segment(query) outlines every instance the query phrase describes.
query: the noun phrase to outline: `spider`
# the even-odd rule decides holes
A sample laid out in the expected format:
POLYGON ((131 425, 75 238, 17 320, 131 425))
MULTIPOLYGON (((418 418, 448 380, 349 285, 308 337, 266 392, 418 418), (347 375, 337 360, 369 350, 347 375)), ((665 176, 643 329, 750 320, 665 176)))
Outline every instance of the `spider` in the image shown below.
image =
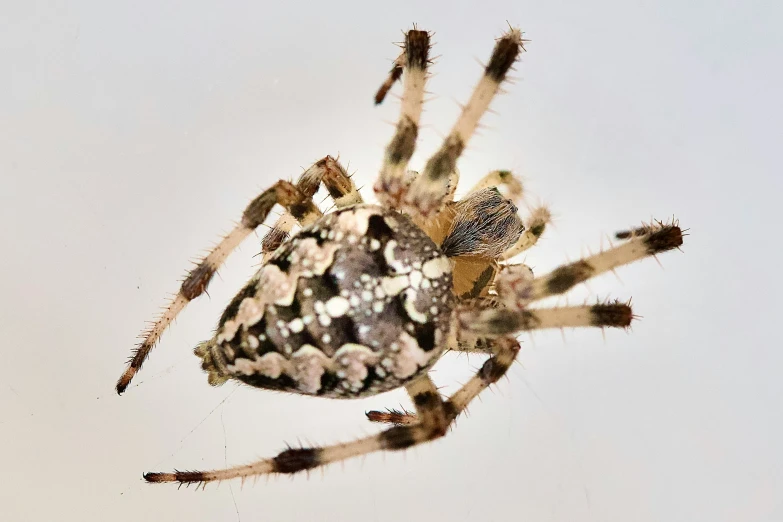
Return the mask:
POLYGON ((265 221, 276 204, 285 210, 262 242, 262 266, 224 310, 212 338, 195 347, 211 385, 219 385, 231 379, 259 388, 333 399, 361 398, 404 387, 416 411, 368 411, 368 420, 389 425, 382 432, 350 442, 321 447, 290 447, 273 458, 222 470, 144 473, 147 482, 200 483, 277 473, 292 474, 376 451, 404 449, 442 437, 471 401, 505 374, 521 349, 516 337, 524 331, 568 327, 628 327, 634 317, 630 305, 616 300, 589 305, 536 308, 529 306, 541 299, 560 294, 593 277, 622 265, 680 247, 684 237, 677 223, 659 222, 617 233, 618 245, 536 277, 528 266, 507 261, 536 244, 551 218, 545 206, 532 210, 524 223, 516 206, 522 195, 521 183, 508 171, 491 171, 463 199, 454 199, 458 180, 457 161, 525 44, 521 31, 511 27, 497 41, 482 76, 449 135, 420 173, 407 169, 416 144, 429 61, 431 33, 415 28, 406 32, 401 53, 374 99, 377 106, 400 78, 403 84, 400 118, 373 189, 381 205, 367 204, 339 161, 328 155, 307 169, 295 184, 280 180, 249 203, 239 224, 188 274, 175 298, 143 337, 117 384, 117 393, 123 393, 166 328, 189 302, 201 295, 227 256, 265 221), (449 398, 442 397, 428 373, 433 365, 448 350, 484 353, 490 355, 474 376, 449 398), (322 183, 337 208, 324 215, 312 200, 322 183))

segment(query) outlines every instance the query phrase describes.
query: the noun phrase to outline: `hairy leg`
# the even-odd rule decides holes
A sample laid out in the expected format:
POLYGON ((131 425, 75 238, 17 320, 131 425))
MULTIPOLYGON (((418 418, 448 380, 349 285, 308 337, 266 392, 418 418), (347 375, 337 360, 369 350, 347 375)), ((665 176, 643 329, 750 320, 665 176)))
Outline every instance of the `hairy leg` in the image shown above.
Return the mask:
POLYGON ((398 209, 406 187, 405 181, 408 163, 414 152, 417 138, 429 63, 430 37, 428 32, 414 29, 406 33, 403 54, 398 59, 389 76, 376 97, 376 104, 381 102, 394 82, 402 75, 404 86, 400 116, 393 139, 386 148, 384 161, 374 188, 380 202, 398 209))
POLYGON ((463 328, 469 328, 474 335, 489 337, 501 336, 535 330, 572 327, 606 327, 627 328, 635 317, 629 304, 615 301, 588 305, 536 309, 516 310, 508 308, 488 308, 481 310, 469 308, 462 310, 459 315, 460 323, 463 328))
MULTIPOLYGON (((446 401, 446 410, 449 415, 449 421, 453 422, 482 391, 499 380, 513 363, 520 349, 518 341, 512 337, 502 337, 497 339, 484 340, 482 350, 465 350, 469 351, 479 351, 490 353, 491 357, 486 360, 479 371, 446 401)), ((387 412, 371 411, 366 413, 368 420, 375 422, 402 426, 415 424, 418 420, 418 416, 414 413, 403 410, 388 410, 387 412)))
POLYGON ((564 265, 543 276, 534 279, 532 285, 532 300, 536 301, 547 297, 564 293, 580 283, 623 265, 667 251, 679 248, 683 242, 683 232, 677 224, 664 224, 660 223, 645 229, 622 244, 575 262, 564 265))
POLYGON ((441 148, 429 159, 421 175, 412 184, 404 199, 405 210, 411 214, 426 217, 440 210, 448 190, 449 175, 455 170, 457 161, 473 134, 481 118, 498 92, 502 83, 523 49, 522 45, 523 41, 519 30, 513 29, 498 40, 489 62, 485 68, 484 75, 475 88, 471 97, 441 148))
POLYGON ((565 293, 576 285, 600 274, 623 265, 679 247, 682 243, 682 232, 678 226, 659 224, 635 235, 622 244, 600 253, 560 267, 545 275, 534 278, 530 269, 522 265, 510 265, 499 272, 496 282, 500 307, 476 306, 470 302, 458 306, 458 320, 462 328, 479 336, 502 336, 535 329, 588 326, 627 328, 634 316, 628 304, 617 302, 601 303, 593 305, 536 309, 528 308, 531 303, 550 296, 565 293))
POLYGON ((443 401, 434 384, 427 374, 409 383, 406 388, 416 408, 418 422, 410 425, 392 427, 378 434, 355 440, 351 442, 321 447, 303 448, 289 448, 273 458, 265 459, 247 465, 221 470, 162 473, 146 473, 143 477, 149 482, 173 482, 183 484, 195 483, 199 484, 236 478, 244 479, 254 476, 273 474, 289 474, 312 469, 335 462, 382 450, 402 450, 443 436, 448 428, 449 416, 443 401))
MULTIPOLYGON (((461 333, 457 345, 449 348, 456 351, 488 353, 492 355, 477 374, 447 401, 447 409, 454 417, 464 410, 468 403, 492 382, 497 374, 503 374, 518 352, 518 342, 511 336, 526 331, 549 328, 578 327, 628 327, 634 316, 629 304, 616 301, 591 305, 536 309, 527 308, 529 304, 539 299, 567 291, 575 285, 601 273, 646 257, 677 248, 682 244, 682 230, 676 225, 658 224, 618 233, 617 237, 629 241, 607 251, 559 268, 544 276, 535 278, 529 268, 524 265, 510 265, 503 268, 497 279, 498 296, 494 299, 469 299, 458 305, 457 314, 461 333)), ((408 411, 390 410, 386 412, 373 411, 367 412, 368 419, 375 422, 405 425, 416 423, 417 417, 408 411)))
POLYGON ((544 232, 547 225, 551 219, 551 215, 549 211, 546 207, 540 207, 533 210, 527 220, 525 230, 514 245, 513 245, 501 255, 501 260, 508 260, 522 253, 535 245, 544 232))
POLYGON ((523 193, 523 186, 520 180, 507 170, 496 170, 487 174, 472 187, 468 194, 472 194, 487 188, 500 187, 505 187, 507 192, 506 196, 516 204, 522 199, 523 193))
POLYGON ((119 394, 123 393, 165 330, 188 303, 205 292, 214 274, 233 250, 264 221, 275 204, 280 204, 296 219, 303 223, 309 223, 320 217, 321 213, 310 198, 306 197, 297 187, 286 181, 279 181, 256 198, 246 207, 240 223, 191 270, 183 282, 178 293, 149 329, 142 334, 142 340, 135 350, 125 371, 117 382, 116 389, 119 394))
POLYGON ((406 62, 406 53, 404 50, 394 62, 392 67, 386 79, 376 93, 374 99, 375 105, 381 104, 385 99, 388 93, 396 82, 401 79, 406 62))
MULTIPOLYGON (((361 195, 350 177, 339 161, 329 155, 314 164, 301 175, 296 186, 307 197, 312 198, 320 187, 322 182, 338 209, 363 202, 361 195)), ((288 237, 296 221, 287 210, 276 222, 272 228, 266 235, 262 242, 262 258, 263 262, 267 261, 272 254, 288 237)))

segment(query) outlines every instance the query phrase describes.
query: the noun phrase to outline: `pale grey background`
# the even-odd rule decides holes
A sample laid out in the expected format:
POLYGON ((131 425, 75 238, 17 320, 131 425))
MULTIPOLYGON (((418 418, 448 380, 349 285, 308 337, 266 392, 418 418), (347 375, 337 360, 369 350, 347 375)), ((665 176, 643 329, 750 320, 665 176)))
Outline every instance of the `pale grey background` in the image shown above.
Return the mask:
MULTIPOLYGON (((397 2, 161 2, 3 1, 0 13, 0 318, 3 357, 0 366, 0 521, 264 520, 385 521, 783 521, 783 409, 780 404, 783 352, 779 338, 781 161, 781 9, 772 2, 397 2), (210 286, 211 297, 192 304, 169 332, 127 394, 117 398, 112 389, 138 333, 182 276, 189 261, 226 231, 250 198, 279 177, 291 178, 322 155, 338 153, 367 188, 372 183, 400 105, 395 100, 377 109, 370 102, 397 51, 391 44, 414 22, 436 32, 435 65, 415 167, 438 146, 466 98, 506 21, 520 25, 532 41, 511 85, 460 163, 465 186, 493 168, 512 168, 525 178, 532 202, 545 200, 557 216, 556 226, 526 259, 540 272, 599 246, 603 235, 646 219, 675 215, 691 230, 683 254, 675 252, 632 266, 596 281, 569 299, 631 297, 642 319, 630 333, 585 330, 541 333, 525 340, 521 361, 495 391, 485 394, 449 437, 405 454, 377 454, 303 476, 208 487, 205 492, 142 484, 142 471, 224 466, 275 454, 285 443, 345 441, 378 429, 364 421, 364 410, 408 403, 402 392, 354 402, 332 402, 224 386, 211 389, 190 349, 209 335, 221 309, 254 269, 259 240, 249 239, 210 286)), ((438 366, 436 380, 451 389, 482 362, 449 357, 438 366)))

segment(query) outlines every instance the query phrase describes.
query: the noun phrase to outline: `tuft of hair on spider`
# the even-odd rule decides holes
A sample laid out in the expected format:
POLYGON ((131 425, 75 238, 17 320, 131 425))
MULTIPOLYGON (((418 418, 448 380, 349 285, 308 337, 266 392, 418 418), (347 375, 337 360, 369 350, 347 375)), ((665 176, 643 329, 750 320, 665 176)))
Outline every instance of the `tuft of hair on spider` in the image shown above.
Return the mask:
POLYGON ((566 293, 579 284, 621 266, 680 247, 684 236, 677 222, 655 222, 617 233, 618 245, 540 274, 511 260, 535 246, 552 219, 549 209, 541 205, 522 217, 518 206, 524 195, 522 183, 510 170, 491 170, 460 198, 455 198, 459 183, 458 160, 523 49, 522 32, 512 27, 497 40, 471 96, 442 145, 418 171, 408 168, 416 145, 426 80, 432 63, 430 33, 416 28, 406 33, 402 51, 374 99, 379 104, 399 80, 403 82, 399 122, 385 152, 373 190, 381 204, 367 203, 339 160, 328 154, 303 172, 296 183, 280 180, 249 202, 236 226, 186 275, 177 294, 143 336, 116 387, 119 394, 125 391, 163 333, 188 303, 205 293, 215 273, 233 250, 266 222, 274 207, 283 210, 261 242, 261 266, 223 310, 213 335, 193 349, 213 387, 232 380, 254 388, 332 399, 357 399, 404 387, 414 408, 365 412, 369 421, 386 425, 385 431, 349 442, 320 447, 288 447, 274 457, 222 470, 144 473, 146 482, 206 485, 215 481, 275 474, 293 474, 376 451, 398 451, 443 437, 478 395, 504 377, 520 353, 520 333, 570 327, 627 329, 635 317, 629 302, 613 300, 578 306, 537 307, 539 300, 566 293), (488 355, 480 369, 452 395, 443 398, 428 372, 447 351, 488 355), (323 187, 335 210, 323 212, 313 199, 323 187))

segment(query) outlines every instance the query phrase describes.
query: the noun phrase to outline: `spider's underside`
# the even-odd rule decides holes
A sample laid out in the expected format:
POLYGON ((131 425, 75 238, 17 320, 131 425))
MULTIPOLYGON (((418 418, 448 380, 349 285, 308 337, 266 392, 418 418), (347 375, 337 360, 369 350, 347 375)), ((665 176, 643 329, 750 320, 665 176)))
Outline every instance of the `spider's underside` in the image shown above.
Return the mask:
POLYGON ((317 448, 289 448, 273 458, 225 470, 144 474, 149 482, 201 483, 273 473, 294 473, 378 450, 399 450, 441 437, 477 395, 504 375, 519 353, 518 333, 530 330, 569 327, 628 327, 633 317, 630 305, 616 301, 580 306, 533 308, 529 305, 548 296, 562 294, 581 282, 625 264, 681 246, 683 234, 677 224, 658 223, 618 233, 619 245, 534 278, 528 266, 504 262, 534 245, 549 222, 547 208, 534 209, 524 224, 515 205, 523 195, 520 182, 508 171, 491 171, 462 199, 454 201, 458 178, 456 162, 524 46, 520 30, 511 29, 498 40, 483 75, 452 130, 420 174, 407 169, 416 144, 430 51, 430 33, 414 29, 406 33, 403 50, 375 98, 379 104, 400 77, 404 85, 400 118, 373 190, 383 206, 367 205, 339 162, 328 155, 305 171, 296 184, 281 180, 248 204, 241 221, 186 277, 178 294, 144 337, 116 387, 122 394, 166 328, 187 303, 202 294, 224 259, 280 205, 285 211, 262 241, 263 266, 225 309, 213 337, 195 348, 213 386, 233 378, 255 387, 329 398, 358 398, 405 386, 415 406, 416 412, 368 412, 370 420, 394 425, 382 432, 352 442, 317 448), (451 397, 442 398, 427 372, 446 350, 483 352, 491 355, 477 373, 451 397), (338 209, 324 216, 312 200, 322 183, 338 209), (294 225, 302 229, 291 237, 294 225))

